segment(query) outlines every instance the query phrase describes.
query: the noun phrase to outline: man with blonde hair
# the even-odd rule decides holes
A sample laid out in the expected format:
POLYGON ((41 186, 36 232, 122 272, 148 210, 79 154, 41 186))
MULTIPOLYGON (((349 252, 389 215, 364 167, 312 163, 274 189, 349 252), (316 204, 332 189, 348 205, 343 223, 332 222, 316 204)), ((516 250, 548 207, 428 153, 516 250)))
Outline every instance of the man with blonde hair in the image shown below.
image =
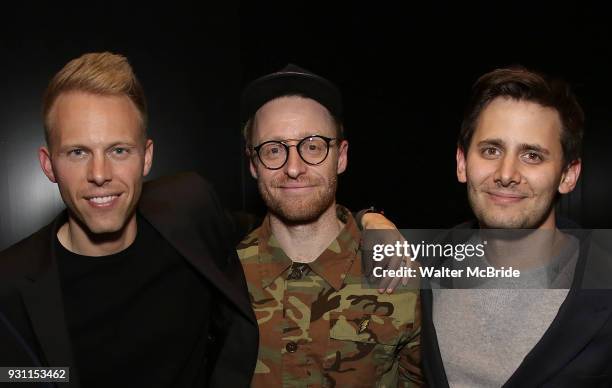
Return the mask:
POLYGON ((147 137, 147 109, 143 90, 126 58, 112 53, 91 53, 72 60, 53 77, 44 95, 43 107, 46 144, 38 152, 41 168, 50 181, 57 184, 66 209, 49 225, 0 254, 0 365, 19 367, 71 367, 67 386, 102 387, 116 386, 147 387, 246 386, 250 380, 257 352, 257 325, 249 305, 243 275, 232 244, 233 239, 222 208, 209 186, 193 173, 142 184, 153 162, 153 141, 147 137))

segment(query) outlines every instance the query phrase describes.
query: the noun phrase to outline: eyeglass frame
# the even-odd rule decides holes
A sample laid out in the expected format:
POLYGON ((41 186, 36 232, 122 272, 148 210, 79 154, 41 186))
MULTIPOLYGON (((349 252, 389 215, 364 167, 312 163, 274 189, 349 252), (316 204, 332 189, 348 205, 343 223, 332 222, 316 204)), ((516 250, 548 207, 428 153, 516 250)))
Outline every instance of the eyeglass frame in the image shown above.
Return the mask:
POLYGON ((316 134, 305 137, 301 139, 268 140, 256 146, 252 146, 251 149, 254 151, 262 165, 267 169, 272 170, 278 170, 284 167, 287 163, 289 158, 290 148, 295 146, 299 157, 305 163, 309 165, 314 166, 322 164, 327 158, 329 154, 330 147, 330 143, 335 140, 341 140, 337 137, 332 138, 316 134), (299 147, 306 139, 316 138, 320 138, 324 140, 326 145, 326 151, 325 155, 322 160, 317 163, 312 163, 305 160, 300 151, 299 147), (286 153, 285 160, 280 166, 276 168, 272 168, 268 167, 261 157, 259 153, 260 149, 265 145, 271 143, 278 143, 282 145, 285 149, 286 153), (297 141, 297 144, 289 145, 285 143, 289 141, 297 141))

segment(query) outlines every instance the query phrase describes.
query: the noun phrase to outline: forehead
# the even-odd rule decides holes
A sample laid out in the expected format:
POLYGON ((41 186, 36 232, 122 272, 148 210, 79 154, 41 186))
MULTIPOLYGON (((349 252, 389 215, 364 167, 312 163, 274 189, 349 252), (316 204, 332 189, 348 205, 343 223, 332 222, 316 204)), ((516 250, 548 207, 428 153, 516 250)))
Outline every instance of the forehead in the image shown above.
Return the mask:
POLYGON ((561 147, 561 122, 558 111, 553 108, 545 107, 535 102, 525 101, 519 101, 508 98, 498 97, 489 103, 479 116, 473 137, 471 142, 477 142, 489 139, 499 139, 508 144, 537 144, 553 150, 561 147))
POLYGON ((328 110, 322 105, 312 99, 298 96, 287 96, 274 99, 263 105, 255 114, 253 136, 256 143, 259 140, 296 138, 300 138, 314 134, 318 134, 331 137, 335 137, 335 127, 333 119, 328 110))
POLYGON ((64 93, 58 96, 49 113, 50 134, 54 141, 86 142, 115 141, 139 137, 142 132, 140 117, 138 110, 127 96, 99 95, 83 92, 75 91, 64 93))

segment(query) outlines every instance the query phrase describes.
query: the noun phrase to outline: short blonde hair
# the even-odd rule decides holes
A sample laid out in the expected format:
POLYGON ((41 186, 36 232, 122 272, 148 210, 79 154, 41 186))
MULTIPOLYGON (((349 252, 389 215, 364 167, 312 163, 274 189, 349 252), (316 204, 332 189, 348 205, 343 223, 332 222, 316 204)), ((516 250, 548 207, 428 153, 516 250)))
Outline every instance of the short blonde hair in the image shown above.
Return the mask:
POLYGON ((79 91, 102 95, 125 95, 133 102, 140 114, 143 133, 146 134, 147 122, 147 108, 144 92, 128 61, 124 56, 107 52, 100 53, 88 53, 70 61, 51 79, 43 97, 43 115, 46 141, 48 145, 50 131, 49 114, 54 103, 60 94, 72 91, 79 91))

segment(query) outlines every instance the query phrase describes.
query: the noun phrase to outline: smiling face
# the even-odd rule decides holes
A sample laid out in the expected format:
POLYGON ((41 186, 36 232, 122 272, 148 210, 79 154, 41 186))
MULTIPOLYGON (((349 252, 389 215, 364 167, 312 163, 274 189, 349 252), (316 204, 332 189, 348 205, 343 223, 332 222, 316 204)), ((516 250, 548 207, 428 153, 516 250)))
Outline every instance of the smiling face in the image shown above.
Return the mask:
MULTIPOLYGON (((330 142, 329 155, 320 165, 308 165, 300 157, 295 147, 290 147, 287 163, 279 170, 270 170, 263 166, 255 154, 250 159, 250 169, 252 176, 258 180, 259 190, 270 212, 285 222, 296 223, 304 223, 313 221, 335 204, 335 196, 337 184, 337 175, 346 169, 348 142, 342 141, 338 146, 338 140, 330 142)), ((278 98, 268 102, 259 109, 254 118, 252 137, 252 143, 256 146, 266 141, 292 139, 286 143, 294 146, 300 140, 311 135, 318 135, 333 138, 337 136, 335 123, 327 109, 312 99, 294 96, 278 98)))
POLYGON ((567 167, 563 165, 563 156, 561 142, 561 122, 557 111, 529 101, 519 101, 507 98, 499 97, 489 103, 479 116, 477 123, 467 154, 459 147, 457 151, 457 174, 459 181, 467 184, 469 202, 482 227, 493 228, 553 228, 555 224, 554 202, 557 192, 564 194, 573 190, 579 177, 581 164, 579 160, 572 163, 567 167))
POLYGON ((42 147, 39 151, 39 158, 42 169, 51 181, 57 183, 63 200, 69 210, 69 216, 88 234, 112 233, 122 231, 127 224, 135 220, 135 209, 140 196, 143 179, 148 173, 151 167, 153 151, 152 141, 145 139, 139 112, 127 96, 107 96, 75 91, 60 94, 54 103, 49 115, 50 128, 49 147, 42 147))

